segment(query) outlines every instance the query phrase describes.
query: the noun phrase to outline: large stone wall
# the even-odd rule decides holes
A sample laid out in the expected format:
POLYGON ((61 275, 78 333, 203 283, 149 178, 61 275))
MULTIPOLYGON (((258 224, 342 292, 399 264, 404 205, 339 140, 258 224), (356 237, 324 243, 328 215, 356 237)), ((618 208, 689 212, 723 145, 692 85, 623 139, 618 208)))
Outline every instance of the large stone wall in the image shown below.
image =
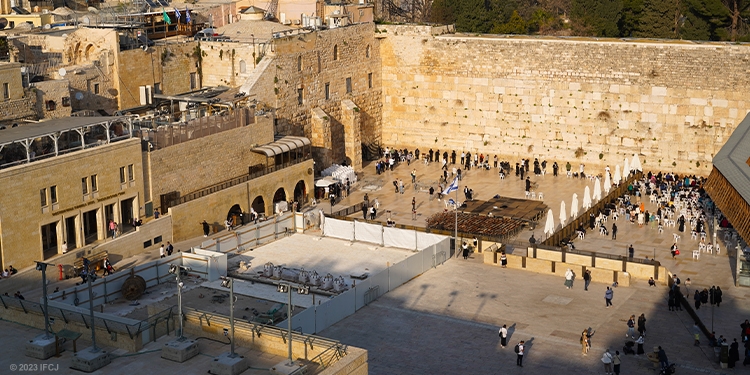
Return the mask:
POLYGON ((605 164, 622 163, 623 158, 638 152, 646 170, 670 170, 708 175, 712 158, 750 108, 745 96, 750 88, 750 45, 740 44, 641 41, 609 39, 571 39, 456 35, 452 34, 438 35, 447 29, 424 26, 398 26, 378 25, 376 33, 381 39, 383 110, 382 133, 383 145, 462 150, 514 158, 538 157, 550 160, 576 160, 575 151, 582 148, 582 162, 605 164))
POLYGON ((274 142, 272 117, 258 116, 252 124, 150 152, 151 190, 155 209, 161 207, 160 195, 172 192, 179 192, 183 195, 247 173, 250 166, 266 163, 266 156, 250 151, 253 146, 274 142))
POLYGON ((200 42, 200 48, 203 54, 202 59, 203 68, 201 77, 203 86, 228 86, 233 87, 238 86, 245 82, 253 72, 254 67, 253 63, 254 59, 253 49, 258 50, 259 46, 255 44, 250 44, 231 42, 200 42))
POLYGON ((347 158, 343 124, 345 107, 341 103, 348 98, 357 106, 361 145, 380 144, 380 125, 382 104, 380 86, 380 54, 373 24, 360 24, 335 29, 290 35, 273 40, 273 56, 267 56, 258 68, 263 70, 263 74, 253 78, 255 83, 247 90, 258 97, 258 101, 276 109, 277 124, 275 131, 282 134, 305 136, 313 140, 317 139, 312 129, 323 125, 332 138, 313 142, 317 171, 335 163, 341 163, 347 158), (331 119, 314 126, 312 118, 317 107, 331 119), (351 78, 351 92, 347 93, 347 78, 351 78), (299 88, 303 96, 301 105, 298 99, 299 88), (372 73, 372 86, 368 81, 368 76, 372 73), (329 98, 324 94, 328 83, 329 98), (334 60, 334 47, 338 52, 334 60), (329 143, 333 149, 325 148, 329 143))

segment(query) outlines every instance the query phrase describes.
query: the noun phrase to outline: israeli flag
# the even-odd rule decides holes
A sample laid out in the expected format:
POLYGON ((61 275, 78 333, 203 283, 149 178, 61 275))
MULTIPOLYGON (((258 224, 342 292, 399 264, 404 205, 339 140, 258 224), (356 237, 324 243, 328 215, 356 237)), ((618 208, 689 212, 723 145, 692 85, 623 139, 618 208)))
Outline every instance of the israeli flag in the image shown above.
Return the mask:
POLYGON ((450 193, 458 190, 458 177, 456 177, 452 183, 448 186, 442 194, 445 195, 451 194, 450 193))
POLYGON ((177 23, 179 23, 181 16, 181 14, 179 10, 175 7, 174 9, 175 13, 175 18, 176 16, 177 23))
POLYGON ((191 15, 186 5, 185 15, 186 13, 186 21, 187 23, 191 23, 192 20, 191 15))

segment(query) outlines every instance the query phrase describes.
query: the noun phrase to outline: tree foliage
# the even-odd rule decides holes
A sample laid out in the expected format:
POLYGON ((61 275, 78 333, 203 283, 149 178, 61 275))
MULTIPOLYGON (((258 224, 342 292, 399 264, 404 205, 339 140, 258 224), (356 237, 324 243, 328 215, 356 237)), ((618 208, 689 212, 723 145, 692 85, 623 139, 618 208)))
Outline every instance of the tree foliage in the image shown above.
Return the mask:
MULTIPOLYGON (((427 15, 430 22, 445 24, 453 23, 460 32, 510 34, 567 35, 606 37, 663 38, 670 39, 750 41, 750 29, 744 20, 750 19, 750 0, 433 0, 430 9, 420 10, 420 14, 427 15)), ((407 0, 418 1, 423 9, 427 0, 407 0)))

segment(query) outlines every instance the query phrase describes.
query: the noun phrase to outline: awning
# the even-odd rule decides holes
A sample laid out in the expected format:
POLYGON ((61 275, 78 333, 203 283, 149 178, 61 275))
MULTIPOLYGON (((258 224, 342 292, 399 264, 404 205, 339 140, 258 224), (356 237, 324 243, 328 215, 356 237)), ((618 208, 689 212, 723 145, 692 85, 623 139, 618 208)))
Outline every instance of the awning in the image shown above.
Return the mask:
POLYGON ((294 150, 311 144, 310 140, 304 137, 294 136, 284 136, 276 139, 274 142, 254 148, 250 151, 262 154, 268 157, 270 157, 294 150))
POLYGON ((339 181, 334 178, 330 176, 326 176, 316 181, 315 184, 316 187, 327 187, 331 185, 335 184, 339 181))

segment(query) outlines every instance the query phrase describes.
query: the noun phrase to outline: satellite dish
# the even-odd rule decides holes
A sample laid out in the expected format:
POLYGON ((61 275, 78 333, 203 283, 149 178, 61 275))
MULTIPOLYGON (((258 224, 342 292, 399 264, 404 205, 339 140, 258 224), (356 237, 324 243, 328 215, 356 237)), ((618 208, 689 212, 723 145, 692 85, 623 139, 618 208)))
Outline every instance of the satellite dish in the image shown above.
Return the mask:
POLYGON ((93 7, 89 7, 87 8, 88 12, 89 12, 93 14, 99 14, 99 10, 96 8, 93 7))
POLYGON ((89 17, 88 16, 84 16, 82 19, 82 23, 85 25, 90 25, 91 22, 89 17))
POLYGON ((63 34, 60 36, 64 39, 66 39, 68 36, 68 34, 63 34))
POLYGON ((62 77, 64 77, 67 73, 66 69, 65 68, 61 68, 58 70, 58 74, 62 77))
POLYGON ((8 25, 8 20, 5 18, 0 18, 0 29, 3 29, 7 27, 8 25))
POLYGON ((49 24, 45 24, 43 27, 44 30, 48 30, 51 29, 51 25, 49 24))
POLYGON ((148 45, 144 45, 140 48, 142 48, 144 52, 147 52, 149 48, 148 45))
POLYGON ((75 95, 75 99, 79 100, 79 101, 83 99, 84 97, 84 96, 81 92, 77 92, 75 95))

